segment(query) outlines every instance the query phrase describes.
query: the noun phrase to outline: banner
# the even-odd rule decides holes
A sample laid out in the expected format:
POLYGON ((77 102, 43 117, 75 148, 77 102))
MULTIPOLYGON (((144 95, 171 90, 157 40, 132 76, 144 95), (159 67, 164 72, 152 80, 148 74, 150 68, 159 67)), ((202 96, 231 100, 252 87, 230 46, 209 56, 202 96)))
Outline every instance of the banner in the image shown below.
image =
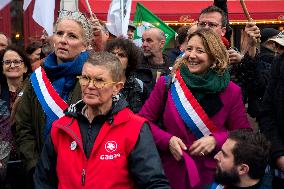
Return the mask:
POLYGON ((13 0, 0 0, 0 10, 1 10, 13 0))
POLYGON ((55 4, 55 0, 35 0, 35 2, 33 14, 33 19, 41 26, 45 29, 49 36, 51 36, 53 33, 54 14, 55 4))
POLYGON ((28 7, 30 4, 32 0, 24 0, 23 7, 24 12, 28 7))
POLYGON ((131 10, 131 6, 132 0, 112 0, 112 1, 109 8, 107 19, 107 23, 106 25, 109 32, 118 37, 118 36, 122 36, 127 37, 127 33, 130 15, 131 10))
POLYGON ((134 41, 138 46, 142 46, 142 35, 145 30, 149 28, 156 27, 160 29, 164 32, 166 37, 165 46, 166 47, 169 42, 176 34, 174 30, 170 27, 167 25, 160 19, 146 8, 140 3, 137 3, 136 7, 136 11, 134 17, 134 23, 137 27, 137 28, 134 35, 134 41))

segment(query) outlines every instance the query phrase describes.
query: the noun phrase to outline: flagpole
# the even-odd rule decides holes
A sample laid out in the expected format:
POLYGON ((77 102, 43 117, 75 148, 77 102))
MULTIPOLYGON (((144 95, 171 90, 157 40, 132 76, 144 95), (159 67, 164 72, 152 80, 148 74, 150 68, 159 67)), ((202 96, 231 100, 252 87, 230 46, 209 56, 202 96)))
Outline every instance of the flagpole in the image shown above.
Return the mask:
POLYGON ((93 17, 92 10, 91 8, 88 0, 85 0, 89 13, 91 17, 93 17))
POLYGON ((124 3, 123 5, 124 1, 123 3, 124 0, 120 0, 120 8, 121 16, 120 14, 121 18, 121 29, 123 25, 124 15, 124 3))

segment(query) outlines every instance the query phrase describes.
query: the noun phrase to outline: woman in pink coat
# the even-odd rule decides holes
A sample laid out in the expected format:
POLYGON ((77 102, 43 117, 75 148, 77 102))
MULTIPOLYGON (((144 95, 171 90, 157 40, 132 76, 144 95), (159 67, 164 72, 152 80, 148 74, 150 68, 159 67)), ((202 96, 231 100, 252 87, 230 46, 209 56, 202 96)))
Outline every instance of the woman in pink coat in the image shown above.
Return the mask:
POLYGON ((237 85, 230 81, 230 77, 227 69, 228 61, 228 55, 225 47, 219 37, 210 30, 202 29, 190 34, 185 56, 178 60, 174 65, 171 76, 161 77, 158 81, 153 91, 141 110, 139 114, 147 118, 150 122, 152 133, 160 154, 166 174, 173 189, 203 188, 213 181, 215 171, 216 163, 213 158, 216 153, 220 150, 222 145, 228 136, 228 131, 237 129, 250 127, 242 100, 241 90, 237 85), (171 84, 168 84, 169 79, 171 80, 171 84))

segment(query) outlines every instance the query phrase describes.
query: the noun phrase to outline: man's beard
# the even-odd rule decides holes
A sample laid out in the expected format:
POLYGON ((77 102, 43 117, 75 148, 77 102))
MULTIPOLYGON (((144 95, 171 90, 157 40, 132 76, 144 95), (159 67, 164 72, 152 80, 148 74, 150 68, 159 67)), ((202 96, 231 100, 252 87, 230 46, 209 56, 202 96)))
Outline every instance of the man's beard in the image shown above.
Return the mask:
POLYGON ((145 52, 143 52, 144 56, 149 58, 152 57, 153 57, 153 53, 149 51, 145 52))
POLYGON ((222 171, 218 165, 217 164, 217 168, 215 176, 215 180, 216 182, 221 184, 224 185, 234 186, 240 182, 240 180, 236 167, 234 167, 230 170, 232 171, 222 171))

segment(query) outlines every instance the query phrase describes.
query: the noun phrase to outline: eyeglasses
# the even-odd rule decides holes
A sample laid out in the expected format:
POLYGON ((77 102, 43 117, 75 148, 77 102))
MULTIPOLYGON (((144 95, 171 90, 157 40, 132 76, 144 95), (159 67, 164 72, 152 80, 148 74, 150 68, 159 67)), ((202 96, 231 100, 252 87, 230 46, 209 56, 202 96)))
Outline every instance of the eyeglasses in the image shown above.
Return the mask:
POLYGON ((220 25, 220 24, 212 22, 198 22, 198 26, 200 27, 204 27, 203 28, 207 26, 210 28, 214 28, 222 25, 220 25))
POLYGON ((23 61, 24 60, 6 60, 2 61, 3 64, 7 66, 11 66, 12 64, 13 63, 15 67, 18 67, 22 65, 23 61))
POLYGON ((91 80, 93 84, 96 88, 101 89, 108 85, 117 83, 115 82, 109 82, 101 81, 96 79, 92 79, 84 75, 80 76, 77 76, 77 79, 78 77, 80 83, 82 86, 86 86, 90 84, 91 80))

